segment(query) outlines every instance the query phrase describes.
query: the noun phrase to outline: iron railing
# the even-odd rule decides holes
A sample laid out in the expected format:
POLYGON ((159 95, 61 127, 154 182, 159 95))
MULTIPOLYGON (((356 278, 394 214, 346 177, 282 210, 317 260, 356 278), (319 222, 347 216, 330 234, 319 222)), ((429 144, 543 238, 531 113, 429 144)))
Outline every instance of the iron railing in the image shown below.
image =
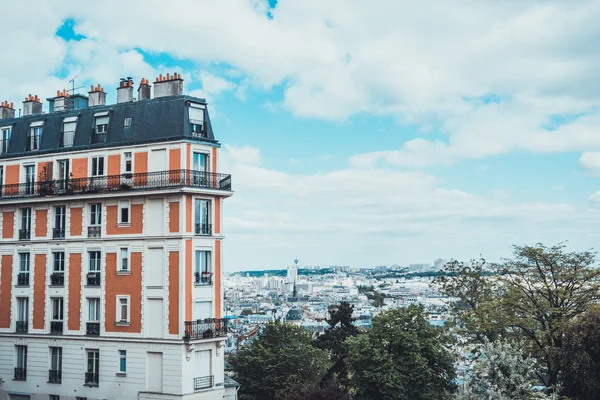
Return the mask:
POLYGON ((86 325, 86 335, 91 336, 99 336, 100 332, 100 323, 98 322, 87 322, 86 325))
POLYGON ((99 373, 87 372, 85 374, 85 385, 94 386, 98 386, 99 382, 99 373))
POLYGON ((90 286, 100 286, 100 272, 88 272, 86 277, 87 279, 87 285, 90 286))
POLYGON ((182 169, 176 170, 104 176, 44 181, 3 185, 1 199, 7 199, 95 193, 105 193, 136 190, 156 190, 186 187, 231 191, 231 175, 218 173, 182 169))
POLYGON ((19 333, 27 333, 28 331, 28 321, 16 321, 16 332, 19 333))
POLYGON ((28 134, 26 138, 26 151, 29 151, 38 150, 40 146, 41 142, 42 135, 41 133, 38 133, 34 134, 28 134))
POLYGON ((28 286, 29 284, 29 280, 30 276, 29 272, 19 272, 17 276, 17 285, 22 286, 28 286))
POLYGON ((50 324, 50 332, 53 334, 62 334, 63 332, 63 321, 51 321, 50 324))
POLYGON ((88 238, 100 238, 101 236, 101 226, 88 226, 88 238))
POLYGON ((202 224, 195 224, 195 234, 198 235, 208 235, 208 236, 212 235, 212 224, 204 223, 200 223, 202 224))
POLYGON ((194 274, 195 278, 194 283, 197 285, 212 285, 213 272, 204 271, 202 272, 195 272, 194 274))
POLYGON ((60 370, 49 370, 49 374, 48 383, 61 383, 62 373, 62 371, 60 370))
POLYGON ((8 151, 9 139, 0 139, 0 155, 1 153, 5 153, 8 151))
POLYGON ((55 272, 50 275, 50 279, 52 287, 53 286, 64 286, 64 273, 62 272, 55 272))
POLYGON ((210 388, 213 386, 214 382, 214 376, 210 376, 198 377, 194 378, 194 390, 198 390, 203 389, 210 388))
POLYGON ((14 370, 14 380, 26 380, 27 373, 27 369, 25 368, 15 367, 14 370))
POLYGON ((222 319, 208 318, 208 319, 192 321, 185 321, 184 339, 187 340, 210 338, 227 336, 228 329, 227 326, 227 319, 222 319))
POLYGON ((60 147, 72 147, 74 142, 75 131, 65 131, 60 134, 59 148, 60 147))
POLYGON ((64 239, 65 237, 65 229, 63 228, 53 228, 53 239, 64 239))
POLYGON ((200 120, 189 119, 190 125, 191 136, 197 137, 206 138, 207 136, 206 125, 205 127, 204 121, 200 120))
POLYGON ((31 233, 30 229, 20 229, 19 232, 19 240, 30 240, 31 233))
POLYGON ((91 143, 94 144, 101 143, 105 143, 107 135, 106 132, 101 132, 95 131, 91 138, 91 143))

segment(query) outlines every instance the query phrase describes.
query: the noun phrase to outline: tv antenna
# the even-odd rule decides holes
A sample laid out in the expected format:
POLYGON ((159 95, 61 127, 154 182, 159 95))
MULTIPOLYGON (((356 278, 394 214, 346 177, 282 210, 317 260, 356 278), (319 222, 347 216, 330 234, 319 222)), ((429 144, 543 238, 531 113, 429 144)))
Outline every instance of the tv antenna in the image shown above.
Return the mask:
POLYGON ((72 93, 70 94, 73 95, 75 94, 75 90, 79 89, 84 87, 85 86, 75 87, 75 78, 79 77, 76 75, 68 82, 72 84, 72 89, 67 90, 72 93))

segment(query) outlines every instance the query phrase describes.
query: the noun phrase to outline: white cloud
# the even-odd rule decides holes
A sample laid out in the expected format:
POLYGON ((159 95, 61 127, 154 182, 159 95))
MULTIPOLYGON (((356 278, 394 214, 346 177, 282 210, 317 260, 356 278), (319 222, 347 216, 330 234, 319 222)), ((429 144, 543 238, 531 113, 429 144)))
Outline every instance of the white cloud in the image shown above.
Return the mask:
POLYGON ((583 152, 579 160, 580 165, 586 170, 594 174, 600 174, 600 152, 583 152))
POLYGON ((233 90, 236 86, 234 83, 218 76, 212 74, 206 71, 202 71, 199 75, 199 78, 202 83, 202 87, 204 92, 211 96, 215 96, 225 91, 233 90))

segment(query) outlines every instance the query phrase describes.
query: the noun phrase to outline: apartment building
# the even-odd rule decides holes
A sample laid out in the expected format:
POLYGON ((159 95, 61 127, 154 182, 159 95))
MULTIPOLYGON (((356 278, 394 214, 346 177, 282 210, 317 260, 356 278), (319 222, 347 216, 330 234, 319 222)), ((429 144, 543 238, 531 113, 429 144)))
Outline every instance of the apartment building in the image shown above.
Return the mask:
POLYGON ((159 76, 153 84, 142 78, 134 100, 134 82, 130 79, 121 80, 117 92, 117 104, 106 104, 106 92, 100 85, 92 86, 88 96, 59 91, 49 101, 49 113, 42 113, 42 99, 31 95, 24 98, 22 116, 16 117, 14 103, 2 102, 0 110, 0 399, 224 399, 225 391, 223 368, 223 344, 228 332, 223 316, 222 263, 222 201, 233 194, 230 175, 219 173, 219 143, 215 138, 204 99, 183 95, 183 81, 178 74, 159 76))

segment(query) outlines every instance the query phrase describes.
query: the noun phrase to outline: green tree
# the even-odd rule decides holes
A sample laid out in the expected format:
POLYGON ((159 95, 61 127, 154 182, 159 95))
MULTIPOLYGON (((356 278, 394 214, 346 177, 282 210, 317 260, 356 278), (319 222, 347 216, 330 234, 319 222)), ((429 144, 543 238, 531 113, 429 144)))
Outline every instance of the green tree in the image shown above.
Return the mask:
POLYGON ((561 354, 562 374, 562 382, 564 389, 564 394, 571 398, 581 400, 590 400, 597 399, 600 393, 600 306, 594 305, 590 310, 574 321, 571 326, 567 329, 561 354))
POLYGON ((532 246, 515 246, 513 258, 505 261, 498 268, 498 281, 504 291, 498 300, 500 307, 510 327, 515 328, 532 344, 533 353, 546 369, 543 379, 545 384, 550 387, 557 386, 560 372, 560 356, 564 338, 571 321, 584 313, 590 305, 600 299, 600 269, 594 267, 595 254, 588 251, 567 252, 563 243, 550 247, 539 244, 532 246))
POLYGON ((352 377, 358 399, 379 400, 443 400, 453 398, 456 387, 455 382, 454 357, 445 347, 449 342, 449 337, 444 333, 442 328, 431 326, 425 317, 422 306, 411 305, 407 308, 390 310, 373 318, 373 326, 369 333, 347 339, 348 349, 347 365, 352 377))
POLYGON ((269 323, 257 338, 230 358, 229 363, 236 379, 241 384, 240 399, 263 400, 274 399, 294 387, 306 384, 318 383, 329 366, 328 355, 326 351, 314 347, 312 334, 295 325, 278 323, 269 323))
POLYGON ((329 327, 323 335, 318 336, 314 346, 329 351, 332 364, 323 378, 322 382, 325 383, 333 379, 338 381, 343 386, 349 386, 348 375, 345 361, 347 354, 347 346, 345 342, 348 338, 358 335, 360 331, 353 324, 354 320, 353 316, 354 306, 346 302, 341 302, 339 306, 333 307, 329 310, 330 317, 327 321, 329 327))
POLYGON ((299 386, 293 388, 287 392, 281 393, 278 398, 280 400, 351 400, 351 396, 346 389, 333 383, 329 383, 322 387, 320 385, 312 383, 314 384, 306 384, 299 386))

